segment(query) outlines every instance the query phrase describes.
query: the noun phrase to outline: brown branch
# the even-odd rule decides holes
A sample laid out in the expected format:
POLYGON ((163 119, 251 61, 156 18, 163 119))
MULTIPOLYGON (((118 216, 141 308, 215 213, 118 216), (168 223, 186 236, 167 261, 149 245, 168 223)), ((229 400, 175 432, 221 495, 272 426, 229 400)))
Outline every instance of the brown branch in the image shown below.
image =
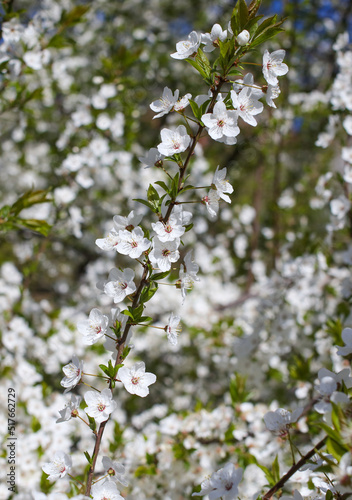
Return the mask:
POLYGON ((327 439, 326 435, 318 444, 298 461, 297 464, 293 465, 289 471, 262 497, 262 500, 267 500, 271 499, 274 494, 283 487, 286 482, 313 456, 316 452, 324 446, 327 439))

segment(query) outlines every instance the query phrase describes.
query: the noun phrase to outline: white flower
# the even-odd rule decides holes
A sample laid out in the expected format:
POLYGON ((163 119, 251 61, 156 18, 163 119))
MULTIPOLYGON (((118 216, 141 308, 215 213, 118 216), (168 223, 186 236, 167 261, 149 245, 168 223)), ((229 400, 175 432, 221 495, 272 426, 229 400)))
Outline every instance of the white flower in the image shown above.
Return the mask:
POLYGON ((174 111, 181 111, 186 108, 189 104, 189 101, 192 97, 193 96, 189 93, 187 93, 187 94, 178 100, 174 106, 174 111))
POLYGON ((233 191, 233 188, 227 180, 225 180, 227 170, 228 169, 224 168, 220 170, 218 165, 214 175, 212 183, 215 186, 218 196, 228 203, 231 203, 231 198, 224 193, 229 193, 230 195, 233 191))
POLYGON ((170 55, 175 59, 185 59, 191 56, 196 53, 200 44, 200 36, 196 31, 192 31, 188 36, 187 40, 181 41, 176 44, 176 52, 170 55))
POLYGON ((265 98, 268 105, 274 108, 276 108, 276 106, 274 102, 273 103, 273 99, 276 99, 279 95, 281 91, 278 85, 274 86, 269 84, 267 90, 265 94, 265 98))
POLYGON ((65 376, 60 382, 62 386, 66 388, 65 393, 69 392, 72 389, 80 382, 82 374, 83 368, 83 361, 79 361, 79 360, 75 354, 72 358, 72 362, 64 366, 63 369, 65 376))
MULTIPOLYGON (((135 292, 136 288, 135 284, 133 281, 134 276, 134 272, 131 268, 127 268, 123 271, 114 268, 110 271, 107 282, 103 283, 103 290, 105 294, 114 299, 114 303, 122 302, 125 298, 125 297, 135 292)), ((98 282, 98 288, 101 288, 101 284, 98 282)))
POLYGON ((237 498, 238 492, 238 486, 242 478, 243 469, 241 468, 236 469, 232 463, 227 463, 225 467, 212 474, 210 478, 201 483, 201 491, 198 493, 193 493, 192 496, 201 496, 208 495, 210 500, 214 500, 220 498, 224 500, 233 500, 237 498))
POLYGON ((138 225, 142 218, 142 214, 136 214, 132 210, 129 215, 126 217, 116 215, 113 219, 114 227, 110 232, 106 238, 98 239, 95 242, 98 247, 105 251, 115 250, 119 242, 120 242, 119 233, 120 230, 131 230, 138 225))
POLYGON ((92 497, 93 495, 93 500, 124 500, 119 491, 115 483, 110 481, 106 481, 102 483, 98 482, 92 485, 91 492, 92 497))
POLYGON ((338 198, 334 199, 330 202, 330 207, 332 215, 336 216, 339 219, 343 219, 346 214, 347 214, 351 207, 351 203, 348 198, 347 199, 344 195, 340 195, 338 198))
POLYGON ((217 216, 219 209, 219 201, 220 197, 217 190, 210 190, 207 196, 203 197, 202 201, 206 206, 208 212, 211 219, 213 219, 217 216))
POLYGON ((162 242, 158 237, 154 237, 153 242, 153 248, 149 256, 151 263, 157 267, 163 272, 165 272, 171 269, 171 263, 177 262, 179 258, 179 253, 178 249, 180 242, 178 238, 174 240, 162 242))
POLYGON ((154 166, 160 166, 164 157, 157 149, 158 148, 151 148, 147 153, 145 157, 140 157, 138 158, 139 160, 145 167, 146 168, 154 166))
POLYGON ((71 400, 66 406, 63 410, 59 410, 60 416, 60 418, 56 420, 56 423, 60 423, 64 421, 67 421, 74 417, 78 416, 78 410, 82 399, 80 396, 76 396, 72 394, 71 396, 71 400))
POLYGON ((212 28, 210 33, 202 34, 201 37, 201 43, 206 45, 203 47, 204 52, 212 52, 215 48, 219 46, 219 40, 221 41, 225 41, 227 37, 227 30, 223 31, 220 25, 218 24, 214 24, 212 28))
POLYGON ((345 328, 342 332, 342 340, 343 340, 345 344, 346 345, 342 347, 338 345, 338 349, 337 354, 343 356, 348 356, 346 355, 352 354, 352 328, 345 328))
POLYGON ((115 230, 118 231, 128 229, 126 230, 131 230, 138 226, 138 225, 142 219, 143 215, 138 213, 136 213, 132 210, 127 217, 125 217, 117 215, 113 217, 113 221, 115 230))
POLYGON ((121 464, 117 462, 113 462, 111 459, 106 456, 104 456, 102 460, 102 463, 104 468, 108 475, 108 480, 116 482, 120 482, 123 486, 127 487, 129 483, 128 482, 124 477, 123 477, 126 471, 125 472, 125 467, 121 464))
POLYGON ((131 231, 125 230, 119 232, 119 241, 115 249, 120 253, 124 255, 129 255, 131 258, 136 259, 140 257, 142 253, 146 251, 150 247, 151 243, 148 238, 145 238, 143 231, 140 227, 137 227, 131 231))
POLYGON ((145 372, 145 362, 138 362, 130 369, 126 367, 121 367, 118 371, 118 376, 127 391, 132 394, 135 394, 141 397, 145 397, 149 394, 149 390, 148 386, 156 382, 156 378, 155 374, 149 372, 145 372))
POLYGON ((98 308, 93 308, 90 313, 88 319, 78 322, 77 327, 78 331, 83 335, 83 340, 86 345, 91 345, 95 343, 104 336, 108 328, 109 318, 101 313, 98 308))
POLYGON ((250 33, 246 30, 242 30, 236 38, 237 42, 239 46, 243 46, 247 44, 248 43, 250 38, 250 33))
POLYGON ((336 404, 340 403, 344 404, 350 402, 348 397, 345 393, 337 391, 339 390, 342 380, 347 388, 352 388, 352 379, 350 376, 350 369, 348 368, 342 370, 336 374, 330 371, 325 368, 321 368, 318 373, 319 384, 314 387, 320 394, 322 396, 319 402, 314 405, 314 409, 319 413, 324 414, 329 414, 332 409, 331 401, 336 404))
POLYGON ((285 56, 285 50, 282 49, 275 51, 270 54, 268 50, 265 50, 263 57, 263 73, 264 77, 268 84, 275 86, 278 85, 278 80, 277 76, 282 76, 286 74, 289 69, 287 65, 282 62, 285 56))
POLYGON ((267 412, 264 416, 264 420, 265 424, 269 431, 276 435, 283 437, 287 435, 289 428, 292 423, 296 422, 303 412, 303 408, 299 408, 292 412, 281 408, 278 408, 275 412, 271 411, 267 412))
POLYGON ((159 113, 153 117, 153 119, 161 117, 170 112, 174 107, 177 102, 179 95, 179 90, 175 90, 175 94, 167 87, 165 87, 161 98, 151 103, 150 107, 153 111, 159 113))
POLYGON ((352 164, 352 147, 343 147, 342 150, 341 156, 343 160, 351 164, 352 164))
POLYGON ((57 451, 54 455, 53 461, 43 464, 42 469, 45 473, 49 475, 48 480, 53 481, 60 478, 64 477, 65 475, 69 473, 72 467, 72 458, 65 453, 61 451, 57 451))
POLYGON ((86 392, 84 398, 88 406, 84 410, 89 416, 95 419, 97 423, 101 423, 107 420, 109 416, 116 408, 117 404, 112 398, 112 393, 110 389, 106 388, 101 391, 100 393, 96 391, 90 391, 86 392))
POLYGON ((162 129, 160 134, 162 142, 157 146, 158 151, 162 154, 166 156, 173 156, 174 154, 184 152, 188 147, 190 143, 191 139, 187 132, 185 125, 179 125, 176 130, 162 129))
POLYGON ((232 110, 227 110, 224 101, 218 101, 214 107, 213 113, 208 113, 203 115, 201 119, 204 124, 208 129, 209 135, 215 140, 219 140, 224 137, 227 137, 232 139, 240 133, 240 129, 237 125, 237 120, 238 116, 236 111, 232 110))
POLYGON ((349 165, 345 164, 344 169, 343 178, 345 181, 346 182, 350 184, 351 182, 352 184, 352 165, 349 165))
POLYGON ((194 281, 199 281, 199 279, 196 275, 199 270, 199 266, 192 260, 192 251, 189 251, 186 255, 184 259, 184 265, 180 264, 179 281, 177 284, 181 289, 182 299, 183 297, 182 303, 184 302, 186 295, 186 290, 192 290, 193 288, 194 281))
POLYGON ((95 240, 95 244, 104 251, 115 250, 117 245, 119 242, 119 236, 115 229, 112 229, 106 238, 102 238, 95 240))
POLYGON ((247 123, 253 126, 257 126, 257 122, 254 116, 262 112, 264 107, 262 103, 258 101, 263 95, 262 91, 260 94, 256 88, 254 90, 250 87, 244 87, 237 96, 236 92, 233 90, 231 90, 231 94, 232 102, 234 107, 237 111, 238 115, 247 123))
POLYGON ((152 223, 152 227, 154 231, 155 231, 157 235, 159 240, 163 242, 175 240, 183 235, 186 229, 180 224, 178 219, 175 214, 171 214, 169 220, 165 223, 160 222, 160 221, 156 223, 152 223))
POLYGON ((167 334, 168 340, 169 341, 171 345, 177 345, 178 339, 177 341, 179 333, 183 330, 180 324, 181 317, 177 316, 178 315, 174 316, 172 312, 171 314, 168 321, 168 325, 166 325, 165 330, 167 334))

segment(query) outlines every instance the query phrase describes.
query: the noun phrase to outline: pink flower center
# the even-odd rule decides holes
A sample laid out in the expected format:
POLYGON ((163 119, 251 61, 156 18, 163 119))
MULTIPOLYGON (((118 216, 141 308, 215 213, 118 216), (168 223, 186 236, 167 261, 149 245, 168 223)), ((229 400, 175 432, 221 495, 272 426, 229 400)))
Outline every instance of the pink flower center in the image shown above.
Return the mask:
POLYGON ((169 224, 165 226, 165 232, 170 233, 171 233, 173 229, 171 225, 169 224))
POLYGON ((232 489, 233 483, 230 482, 225 484, 225 488, 228 492, 229 491, 232 489))
POLYGON ((99 326, 98 325, 95 329, 97 335, 98 334, 101 332, 102 328, 99 326))
POLYGON ((131 379, 132 384, 137 385, 139 381, 139 377, 135 376, 131 379))
POLYGON ((175 141, 173 144, 173 148, 176 150, 180 148, 181 144, 180 146, 180 143, 175 141))
POLYGON ((221 128, 224 127, 225 123, 222 119, 218 120, 217 125, 217 126, 221 128))
POLYGON ((120 282, 120 288, 122 289, 126 289, 128 285, 127 282, 120 282))
POLYGON ((138 247, 138 243, 137 242, 133 240, 131 244, 131 247, 134 248, 138 247))
POLYGON ((103 403, 99 403, 97 408, 98 410, 98 411, 102 412, 104 411, 106 407, 103 403))
POLYGON ((171 251, 169 249, 165 249, 162 251, 162 255, 165 257, 168 257, 166 256, 170 255, 171 251))

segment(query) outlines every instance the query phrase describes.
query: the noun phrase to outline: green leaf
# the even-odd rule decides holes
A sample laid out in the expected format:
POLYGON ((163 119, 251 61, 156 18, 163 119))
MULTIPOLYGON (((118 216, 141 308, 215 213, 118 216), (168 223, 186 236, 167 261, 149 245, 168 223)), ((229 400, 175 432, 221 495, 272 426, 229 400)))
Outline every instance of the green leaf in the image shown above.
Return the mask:
POLYGON ((349 451, 348 447, 344 446, 337 442, 333 439, 329 437, 328 436, 327 443, 327 451, 332 455, 339 461, 344 454, 349 451))
POLYGON ((158 185, 163 189, 164 189, 167 194, 169 194, 169 188, 166 184, 165 182, 161 181, 157 181, 154 183, 158 185))
POLYGON ((252 42, 251 43, 251 47, 254 47, 265 42, 271 38, 275 36, 281 32, 285 31, 284 29, 275 27, 271 27, 273 28, 269 28, 261 35, 252 42))
POLYGON ((157 281, 166 278, 170 273, 170 271, 165 271, 167 272, 162 272, 156 273, 151 276, 150 275, 150 280, 153 281, 157 281))
POLYGON ((273 476, 276 483, 280 480, 280 472, 278 459, 278 455, 277 455, 272 465, 273 476))
POLYGON ((147 197, 150 202, 156 201, 160 199, 160 197, 157 191, 153 186, 154 185, 150 184, 148 189, 147 192, 147 197))
POLYGON ((89 426, 93 432, 96 431, 96 426, 97 428, 96 422, 94 418, 87 415, 89 423, 89 426))
POLYGON ((190 231, 193 227, 193 225, 195 224, 191 223, 186 226, 185 227, 185 232, 186 232, 190 231))
POLYGON ((123 314, 130 317, 133 321, 134 317, 133 315, 132 312, 129 311, 131 310, 123 310, 122 313, 123 314))
POLYGON ((140 203, 146 206, 151 209, 154 213, 157 213, 158 211, 158 209, 151 203, 146 200, 140 199, 134 199, 132 200, 140 203))
POLYGON ((175 176, 172 180, 171 190, 170 191, 170 195, 172 199, 176 199, 176 198, 178 194, 179 173, 180 172, 177 172, 175 176))
POLYGON ((201 75, 206 81, 208 79, 207 74, 199 64, 199 63, 194 60, 190 58, 188 58, 184 60, 186 61, 194 67, 201 75))
POLYGON ((84 454, 87 460, 90 465, 92 464, 92 458, 91 458, 89 453, 86 451, 85 450, 84 454))
POLYGON ((61 24, 64 24, 65 27, 78 23, 86 12, 90 9, 90 5, 84 5, 80 4, 82 5, 77 5, 72 9, 69 12, 65 11, 62 15, 61 20, 61 24))
POLYGON ((231 27, 235 37, 244 29, 249 19, 249 14, 247 5, 245 0, 238 0, 236 5, 233 11, 231 19, 231 27))
POLYGON ((235 375, 230 381, 230 387, 229 385, 231 399, 234 406, 247 400, 250 394, 250 392, 246 390, 246 385, 247 377, 242 375, 236 372, 235 375))
POLYGON ((261 0, 253 0, 248 7, 249 18, 253 18, 253 16, 255 16, 259 9, 261 4, 261 0))
POLYGON ((270 17, 265 20, 259 25, 257 30, 256 35, 257 36, 267 29, 272 25, 275 25, 277 19, 277 15, 273 15, 275 16, 270 17))
POLYGON ((207 57, 201 48, 199 48, 196 56, 195 59, 206 76, 207 80, 211 75, 211 68, 210 63, 207 57))
POLYGON ((258 467, 263 471, 268 482, 268 486, 270 487, 275 485, 276 483, 276 482, 271 471, 266 467, 258 463, 258 467))
POLYGON ((134 321, 136 322, 140 322, 140 319, 143 313, 144 307, 144 306, 145 305, 141 304, 134 309, 133 310, 134 321))
POLYGON ((141 294, 141 298, 140 299, 142 303, 145 303, 149 301, 154 295, 158 289, 158 284, 156 283, 154 283, 154 287, 150 286, 147 288, 145 288, 141 294))
POLYGON ((52 226, 50 225, 45 221, 33 219, 23 219, 19 218, 15 220, 18 225, 39 233, 43 235, 43 236, 47 236, 48 235, 50 231, 52 226))
POLYGON ((194 117, 198 120, 202 119, 201 118, 201 114, 200 109, 196 102, 192 100, 189 100, 189 103, 191 107, 194 117))

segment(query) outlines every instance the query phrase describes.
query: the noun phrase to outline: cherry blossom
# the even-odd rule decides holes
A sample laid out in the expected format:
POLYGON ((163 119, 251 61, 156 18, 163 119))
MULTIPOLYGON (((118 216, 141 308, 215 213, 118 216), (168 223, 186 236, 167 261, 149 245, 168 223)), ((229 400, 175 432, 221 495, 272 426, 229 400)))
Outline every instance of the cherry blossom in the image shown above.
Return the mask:
POLYGON ((284 437, 288 434, 290 425, 296 422, 302 414, 304 408, 299 408, 291 412, 283 408, 279 408, 278 410, 272 411, 267 412, 264 416, 264 421, 266 426, 272 433, 281 437, 284 437))
POLYGON ((72 394, 71 396, 71 400, 66 406, 64 409, 59 411, 60 415, 60 418, 56 420, 56 423, 60 423, 66 421, 67 421, 74 417, 77 417, 80 404, 82 400, 82 396, 77 396, 72 394))
POLYGON ((275 86, 278 85, 278 80, 277 76, 281 76, 286 75, 289 69, 287 65, 282 62, 285 56, 285 50, 281 49, 275 51, 270 54, 268 50, 265 50, 263 57, 263 73, 264 77, 268 84, 275 86))
POLYGON ((230 198, 226 193, 232 194, 231 193, 233 192, 233 188, 230 183, 226 180, 225 179, 227 173, 227 169, 225 168, 224 168, 220 170, 218 165, 214 174, 212 183, 215 187, 217 192, 217 195, 222 199, 228 203, 232 203, 230 198))
POLYGON ((149 394, 149 390, 148 386, 156 382, 156 378, 155 374, 149 372, 145 372, 145 363, 141 361, 133 365, 130 369, 126 367, 121 367, 118 371, 118 377, 123 384, 125 388, 129 393, 137 395, 141 397, 145 397, 149 394))
POLYGON ((124 271, 120 271, 119 269, 113 268, 110 272, 107 281, 103 283, 100 282, 96 285, 100 288, 103 289, 104 293, 110 297, 112 297, 115 303, 123 301, 125 297, 135 292, 136 286, 133 280, 134 278, 134 271, 129 268, 124 269, 124 271))
POLYGON ((83 335, 83 340, 85 344, 90 345, 96 343, 99 339, 103 337, 107 331, 109 322, 109 318, 101 313, 98 308, 93 308, 90 313, 88 319, 78 322, 77 327, 78 331, 83 335))
POLYGON ((89 416, 95 419, 97 423, 100 423, 106 421, 111 413, 117 408, 117 404, 112 398, 112 393, 110 389, 106 388, 101 391, 101 393, 94 391, 86 391, 84 398, 88 406, 84 410, 89 416))
POLYGON ((238 492, 238 486, 242 478, 243 469, 239 468, 237 470, 232 463, 227 463, 224 467, 213 473, 209 479, 207 479, 201 483, 201 491, 198 493, 193 493, 192 496, 203 496, 208 495, 210 500, 214 500, 221 498, 224 500, 233 500, 237 498, 238 492))
POLYGON ((150 107, 153 111, 159 113, 153 117, 153 119, 161 117, 170 112, 174 107, 177 102, 179 95, 179 90, 176 90, 174 94, 168 87, 165 87, 161 98, 157 100, 150 104, 150 107))
POLYGON ((172 241, 176 239, 181 237, 184 233, 185 229, 180 223, 175 213, 173 213, 170 217, 166 223, 159 222, 155 223, 152 223, 152 227, 154 231, 155 231, 157 235, 159 240, 163 242, 168 241, 172 241))
POLYGON ((103 483, 99 482, 93 484, 91 491, 91 495, 93 496, 93 500, 124 500, 119 491, 115 483, 110 481, 104 481, 103 483))
POLYGON ((214 24, 212 28, 210 33, 202 34, 201 37, 201 43, 205 45, 203 48, 204 52, 211 52, 215 50, 215 48, 219 46, 219 40, 223 42, 224 41, 226 40, 227 36, 227 30, 222 30, 221 26, 218 24, 214 24))
POLYGON ((174 316, 172 312, 169 318, 168 324, 165 328, 165 330, 167 334, 168 341, 169 341, 171 345, 177 345, 178 337, 178 336, 182 329, 180 323, 181 318, 178 315, 174 316))
POLYGON ((190 143, 191 139, 187 132, 185 125, 180 125, 174 130, 166 129, 162 129, 160 134, 162 141, 157 147, 158 151, 162 154, 166 156, 172 156, 175 154, 184 152, 188 147, 190 143))
POLYGON ((250 34, 247 30, 243 30, 237 35, 236 40, 239 46, 243 46, 247 44, 249 42, 250 38, 250 34))
POLYGON ((264 94, 256 89, 253 90, 251 87, 244 87, 238 95, 233 89, 231 92, 231 97, 234 108, 237 110, 239 116, 247 123, 253 126, 257 126, 257 122, 254 116, 262 112, 264 107, 262 103, 258 101, 264 94))
POLYGON ((123 231, 119 230, 119 241, 116 246, 116 250, 120 253, 124 255, 129 255, 130 258, 136 259, 140 257, 142 253, 146 251, 150 247, 151 243, 148 239, 144 237, 143 230, 138 226, 131 231, 125 230, 123 231))
POLYGON ((217 216, 219 209, 219 203, 220 197, 217 190, 210 190, 207 196, 203 197, 202 201, 206 206, 208 212, 211 219, 213 219, 217 216))
POLYGON ((207 113, 202 116, 202 121, 207 128, 210 136, 215 140, 219 140, 223 138, 228 138, 233 139, 240 133, 240 129, 237 125, 237 121, 238 115, 236 111, 232 110, 227 110, 224 101, 218 101, 214 107, 213 113, 207 113))
POLYGON ((157 148, 151 148, 147 153, 145 157, 140 157, 138 158, 141 163, 145 165, 145 169, 153 166, 160 166, 162 163, 163 158, 164 160, 164 155, 160 154, 157 148))
POLYGON ((189 251, 186 255, 184 259, 184 264, 180 264, 179 281, 179 287, 181 288, 182 302, 183 304, 186 296, 186 290, 193 290, 194 281, 199 281, 199 278, 196 276, 199 270, 199 266, 192 260, 192 251, 189 251))
POLYGON ((104 468, 108 475, 108 479, 109 481, 120 482, 123 486, 127 487, 129 483, 128 482, 123 476, 124 476, 126 472, 125 467, 121 464, 117 462, 113 462, 111 459, 106 456, 105 455, 102 459, 102 463, 104 468))
POLYGON ((58 480, 56 479, 62 478, 70 472, 72 467, 72 461, 71 457, 62 451, 57 451, 54 455, 53 461, 43 464, 42 469, 45 473, 49 475, 48 480, 53 481, 58 480))
POLYGON ((347 356, 352 353, 352 328, 344 328, 341 335, 343 340, 345 344, 345 346, 338 346, 338 349, 337 354, 343 356, 347 356))
POLYGON ((170 55, 175 59, 185 59, 194 55, 197 51, 200 44, 200 35, 196 31, 192 31, 188 36, 187 40, 180 41, 176 45, 176 52, 170 55))
POLYGON ((149 258, 152 264, 159 268, 163 272, 167 271, 171 269, 171 264, 178 261, 179 257, 179 253, 178 248, 180 244, 179 237, 171 241, 167 241, 163 242, 158 237, 154 237, 153 242, 153 246, 152 250, 149 255, 149 258))
POLYGON ((79 361, 79 360, 75 354, 72 358, 72 362, 64 366, 63 369, 65 376, 60 383, 65 389, 64 393, 68 392, 72 389, 80 382, 82 374, 83 368, 83 361, 79 361))

